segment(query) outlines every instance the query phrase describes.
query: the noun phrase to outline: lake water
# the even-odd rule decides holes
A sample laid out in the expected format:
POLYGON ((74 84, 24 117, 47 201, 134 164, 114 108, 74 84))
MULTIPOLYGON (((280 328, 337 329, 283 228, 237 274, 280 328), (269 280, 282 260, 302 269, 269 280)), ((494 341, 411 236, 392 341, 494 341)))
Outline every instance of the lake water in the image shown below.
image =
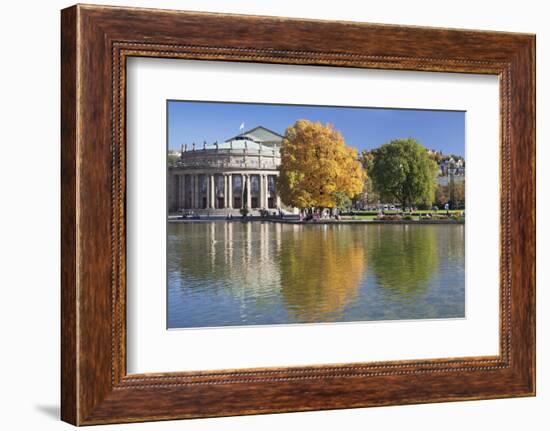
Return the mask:
POLYGON ((382 225, 378 224, 296 225, 267 222, 214 222, 167 223, 168 328, 211 327, 223 326, 368 321, 411 319, 456 318, 465 316, 465 264, 464 225, 382 225))

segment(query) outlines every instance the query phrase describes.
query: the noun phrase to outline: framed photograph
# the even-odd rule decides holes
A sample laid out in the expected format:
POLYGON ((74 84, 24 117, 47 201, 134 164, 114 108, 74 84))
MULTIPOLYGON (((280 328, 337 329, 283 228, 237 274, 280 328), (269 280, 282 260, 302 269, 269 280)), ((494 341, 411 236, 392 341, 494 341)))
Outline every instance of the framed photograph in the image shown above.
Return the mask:
POLYGON ((84 425, 527 396, 535 395, 535 35, 523 34, 81 5, 62 10, 62 156, 62 419, 76 425, 84 425))

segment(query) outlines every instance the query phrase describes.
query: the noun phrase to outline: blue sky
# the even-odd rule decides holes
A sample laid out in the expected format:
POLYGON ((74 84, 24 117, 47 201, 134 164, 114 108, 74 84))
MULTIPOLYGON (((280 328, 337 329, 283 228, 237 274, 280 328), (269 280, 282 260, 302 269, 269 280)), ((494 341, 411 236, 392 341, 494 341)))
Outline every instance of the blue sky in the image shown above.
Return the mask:
POLYGON ((240 125, 244 122, 246 130, 261 125, 283 135, 286 128, 299 119, 329 123, 341 132, 347 145, 353 146, 359 150, 375 148, 394 139, 413 137, 428 148, 464 156, 465 146, 465 112, 460 111, 406 110, 402 109, 352 108, 324 106, 202 102, 168 101, 168 144, 170 149, 179 149, 185 142, 189 146, 194 140, 198 145, 205 141, 209 143, 216 141, 221 142, 238 134, 240 125))

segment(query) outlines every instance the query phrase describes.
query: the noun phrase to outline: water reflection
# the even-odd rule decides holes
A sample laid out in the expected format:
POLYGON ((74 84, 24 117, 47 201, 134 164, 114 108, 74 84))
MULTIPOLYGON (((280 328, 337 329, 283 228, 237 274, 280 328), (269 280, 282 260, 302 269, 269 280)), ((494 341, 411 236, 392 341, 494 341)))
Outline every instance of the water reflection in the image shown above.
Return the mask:
POLYGON ((287 240, 280 256, 281 292, 285 306, 294 319, 299 322, 308 322, 331 321, 342 318, 345 306, 356 299, 359 287, 364 274, 366 263, 363 245, 360 238, 352 236, 352 231, 341 226, 334 227, 326 226, 297 226, 287 240))
POLYGON ((424 229, 411 228, 407 225, 395 225, 387 226, 377 225, 374 237, 375 247, 369 247, 369 256, 373 273, 376 277, 376 283, 381 288, 383 293, 393 300, 411 302, 428 288, 428 283, 438 266, 439 257, 438 250, 437 231, 431 226, 423 226, 424 229))
POLYGON ((464 317, 464 230, 462 225, 429 226, 377 225, 286 225, 276 223, 196 222, 196 223, 168 223, 168 326, 172 328, 372 320, 450 317, 464 317))

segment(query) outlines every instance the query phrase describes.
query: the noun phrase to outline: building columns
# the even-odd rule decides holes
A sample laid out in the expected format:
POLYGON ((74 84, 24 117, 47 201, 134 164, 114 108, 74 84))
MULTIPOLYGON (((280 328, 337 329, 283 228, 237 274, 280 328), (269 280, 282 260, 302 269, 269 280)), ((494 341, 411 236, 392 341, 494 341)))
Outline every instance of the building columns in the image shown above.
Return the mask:
POLYGON ((223 190, 222 188, 223 194, 223 204, 222 208, 224 209, 227 208, 227 178, 226 174, 222 174, 223 182, 223 190))
POLYGON ((227 207, 231 209, 232 207, 233 209, 233 187, 232 174, 228 174, 228 203, 227 207))
POLYGON ((244 200, 244 190, 246 187, 246 175, 242 174, 241 175, 241 207, 244 208, 246 207, 246 203, 244 200))
POLYGON ((189 179, 190 187, 189 189, 190 193, 190 208, 195 208, 194 203, 195 194, 194 187, 195 184, 194 179, 194 175, 189 175, 189 179))
POLYGON ((200 177, 197 173, 195 176, 195 208, 200 208, 199 202, 200 198, 200 177))
POLYGON ((251 208, 251 201, 250 182, 250 178, 248 174, 242 174, 243 185, 242 190, 242 194, 241 198, 242 206, 249 209, 251 208), (245 188, 246 190, 246 201, 243 199, 245 198, 244 194, 245 188))
POLYGON ((203 173, 178 173, 173 175, 173 187, 169 191, 172 195, 170 204, 176 211, 205 209, 209 210, 240 209, 234 206, 234 176, 238 175, 241 180, 241 206, 247 208, 256 210, 269 209, 269 199, 273 199, 273 208, 281 207, 281 201, 276 189, 270 189, 270 180, 276 178, 276 175, 272 175, 268 172, 253 173, 235 171, 237 172, 203 173), (257 175, 258 187, 255 191, 251 190, 253 175, 257 175), (252 208, 253 197, 257 207, 252 208), (248 191, 245 199, 244 189, 248 191))
POLYGON ((189 198, 190 207, 191 209, 195 208, 194 203, 194 194, 195 196, 194 189, 194 176, 190 174, 188 177, 189 181, 189 185, 190 199, 189 198))
POLYGON ((190 175, 191 196, 191 208, 196 208, 196 182, 195 175, 190 175))
POLYGON ((173 181, 171 185, 173 192, 171 195, 169 203, 170 207, 174 206, 176 210, 179 210, 180 204, 180 181, 181 183, 180 175, 176 174, 173 177, 173 181))
POLYGON ((266 210, 269 206, 268 204, 269 202, 269 177, 266 173, 265 178, 265 204, 266 210))
POLYGON ((210 205, 211 199, 211 192, 210 188, 211 186, 211 182, 210 175, 209 174, 205 174, 206 184, 206 209, 209 209, 211 204, 210 205))
POLYGON ((264 176, 263 174, 259 174, 258 176, 259 178, 259 182, 258 180, 259 185, 258 202, 258 206, 261 210, 264 206, 263 204, 264 198, 264 176))
POLYGON ((223 174, 223 200, 224 204, 223 207, 225 210, 228 206, 227 192, 228 190, 228 178, 227 174, 223 174))
POLYGON ((214 175, 210 174, 208 178, 209 182, 208 186, 210 193, 210 198, 208 203, 208 207, 211 208, 215 208, 215 204, 216 196, 214 184, 214 175))
POLYGON ((210 180, 210 208, 214 209, 215 207, 216 209, 216 180, 214 176, 214 174, 210 174, 209 178, 210 180))
POLYGON ((212 195, 211 208, 215 209, 218 205, 218 201, 217 184, 217 179, 215 173, 211 175, 212 195))
POLYGON ((268 175, 266 174, 263 175, 264 179, 264 199, 263 204, 264 208, 268 209, 269 187, 268 189, 268 185, 269 183, 268 180, 268 175))
POLYGON ((184 175, 180 175, 179 188, 179 208, 177 209, 184 209, 185 207, 185 188, 186 176, 184 175))
POLYGON ((247 176, 247 208, 251 209, 251 199, 252 195, 251 190, 251 176, 249 173, 247 176))
POLYGON ((207 184, 206 191, 206 207, 207 209, 211 207, 211 195, 212 197, 211 190, 211 178, 210 174, 206 174, 206 180, 207 184))

